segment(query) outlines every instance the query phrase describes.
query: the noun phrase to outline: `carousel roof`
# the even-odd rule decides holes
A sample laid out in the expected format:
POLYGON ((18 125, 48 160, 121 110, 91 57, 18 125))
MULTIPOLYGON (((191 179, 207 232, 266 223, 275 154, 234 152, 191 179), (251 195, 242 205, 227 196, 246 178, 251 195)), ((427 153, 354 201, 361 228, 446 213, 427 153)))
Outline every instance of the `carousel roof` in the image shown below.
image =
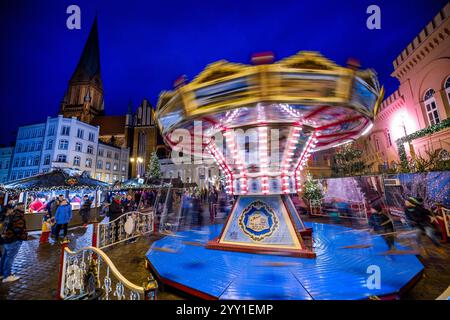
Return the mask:
POLYGON ((111 188, 110 184, 92 178, 85 172, 78 172, 73 170, 55 169, 53 171, 13 181, 4 185, 5 191, 39 191, 62 190, 96 189, 102 189, 111 188))

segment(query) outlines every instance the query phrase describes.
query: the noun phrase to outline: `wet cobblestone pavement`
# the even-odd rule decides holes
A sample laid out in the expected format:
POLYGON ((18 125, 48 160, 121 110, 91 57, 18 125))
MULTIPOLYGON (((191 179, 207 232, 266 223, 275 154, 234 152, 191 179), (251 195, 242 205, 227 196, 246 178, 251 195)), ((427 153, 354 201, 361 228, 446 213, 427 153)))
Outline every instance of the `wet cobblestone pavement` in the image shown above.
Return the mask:
MULTIPOLYGON (((18 282, 7 284, 0 283, 0 300, 47 300, 56 298, 56 294, 58 279, 61 245, 51 240, 49 244, 39 245, 39 231, 29 234, 29 240, 23 243, 13 266, 13 273, 22 278, 18 282)), ((427 246, 428 258, 419 257, 425 267, 424 275, 415 286, 404 295, 403 299, 436 299, 450 284, 450 270, 448 266, 450 259, 450 243, 445 244, 444 247, 447 257, 443 256, 432 246, 430 241, 424 239, 423 243, 427 246)), ((139 238, 135 243, 122 243, 105 250, 120 272, 129 280, 137 285, 142 285, 147 278, 148 274, 144 264, 145 254, 156 237, 151 235, 139 238)), ((80 227, 69 229, 70 249, 75 250, 91 245, 92 233, 92 224, 87 229, 80 227)), ((183 299, 183 296, 169 290, 162 290, 157 298, 170 300, 183 299)))

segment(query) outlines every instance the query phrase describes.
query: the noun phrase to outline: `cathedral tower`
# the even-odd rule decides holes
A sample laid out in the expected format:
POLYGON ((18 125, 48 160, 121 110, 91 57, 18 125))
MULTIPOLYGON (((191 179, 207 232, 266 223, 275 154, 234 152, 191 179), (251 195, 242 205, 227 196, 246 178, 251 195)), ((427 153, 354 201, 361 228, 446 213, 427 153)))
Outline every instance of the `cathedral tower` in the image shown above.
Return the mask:
POLYGON ((96 17, 91 28, 89 35, 77 66, 69 82, 68 90, 67 90, 63 101, 61 105, 60 113, 65 117, 75 117, 84 122, 91 123, 94 117, 104 114, 103 93, 103 88, 100 70, 100 58, 98 32, 97 17, 96 17))

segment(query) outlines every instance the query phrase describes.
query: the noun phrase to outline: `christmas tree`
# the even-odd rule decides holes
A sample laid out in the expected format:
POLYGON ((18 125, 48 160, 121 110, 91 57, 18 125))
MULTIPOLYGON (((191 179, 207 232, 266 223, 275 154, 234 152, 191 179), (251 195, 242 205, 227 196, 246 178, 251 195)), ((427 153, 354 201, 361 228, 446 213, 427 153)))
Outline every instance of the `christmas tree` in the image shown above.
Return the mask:
POLYGON ((309 200, 319 200, 323 198, 323 195, 322 190, 320 185, 318 181, 313 180, 312 175, 308 172, 306 179, 304 187, 305 190, 303 195, 304 199, 309 200))
POLYGON ((151 156, 149 164, 148 163, 147 176, 150 178, 160 178, 161 176, 161 172, 159 160, 155 151, 154 151, 151 156))

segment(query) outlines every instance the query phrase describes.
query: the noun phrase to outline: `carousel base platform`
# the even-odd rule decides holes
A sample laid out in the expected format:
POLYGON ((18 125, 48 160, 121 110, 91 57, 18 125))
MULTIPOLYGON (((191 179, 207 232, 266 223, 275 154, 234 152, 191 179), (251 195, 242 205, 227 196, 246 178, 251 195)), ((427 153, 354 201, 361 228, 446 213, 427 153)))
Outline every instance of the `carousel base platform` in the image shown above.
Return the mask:
MULTIPOLYGON (((419 279, 424 268, 415 255, 391 255, 385 254, 388 249, 382 237, 364 232, 352 232, 352 229, 337 225, 314 223, 304 223, 308 227, 313 227, 314 247, 317 255, 315 259, 206 249, 207 242, 217 237, 223 228, 221 224, 207 226, 177 233, 154 242, 146 255, 148 265, 162 283, 202 299, 295 300, 346 300, 367 299, 373 296, 389 299, 396 299, 419 279), (379 268, 380 281, 378 287, 370 280, 374 266, 379 268)), ((398 250, 408 249, 397 245, 398 250)))

